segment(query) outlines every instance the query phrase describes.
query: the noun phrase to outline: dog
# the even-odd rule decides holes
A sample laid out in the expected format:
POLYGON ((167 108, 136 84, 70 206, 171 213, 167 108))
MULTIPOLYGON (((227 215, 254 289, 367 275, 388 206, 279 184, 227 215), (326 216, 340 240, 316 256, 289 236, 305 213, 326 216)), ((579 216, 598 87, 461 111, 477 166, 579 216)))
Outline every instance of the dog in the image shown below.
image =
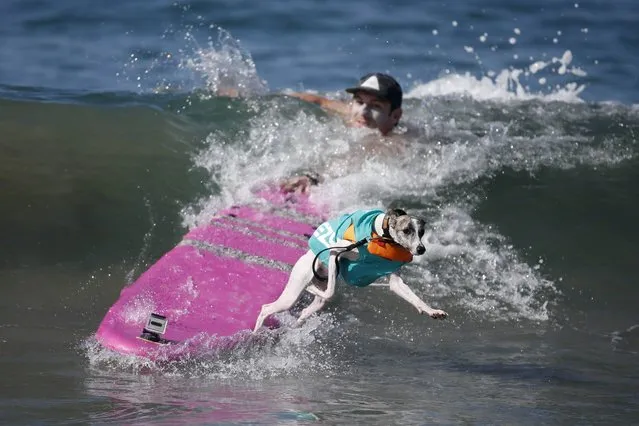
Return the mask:
POLYGON ((445 319, 448 314, 441 310, 431 308, 406 285, 398 273, 402 266, 411 262, 414 255, 424 255, 425 248, 421 240, 425 231, 425 221, 409 215, 401 209, 391 209, 385 212, 376 210, 359 210, 321 224, 309 239, 309 249, 294 265, 285 288, 277 300, 271 303, 263 305, 256 321, 254 332, 259 330, 268 316, 290 309, 300 297, 305 290, 315 296, 310 305, 303 309, 297 321, 297 325, 301 324, 310 316, 319 310, 333 297, 338 275, 348 284, 360 287, 364 287, 385 276, 389 276, 389 289, 415 307, 420 314, 426 314, 435 319, 445 319))

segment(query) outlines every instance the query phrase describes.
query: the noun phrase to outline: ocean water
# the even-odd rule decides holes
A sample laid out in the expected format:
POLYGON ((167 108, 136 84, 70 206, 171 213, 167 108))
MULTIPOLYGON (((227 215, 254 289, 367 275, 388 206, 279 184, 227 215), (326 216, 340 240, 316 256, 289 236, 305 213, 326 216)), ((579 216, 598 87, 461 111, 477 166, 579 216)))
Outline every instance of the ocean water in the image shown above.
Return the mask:
POLYGON ((639 77, 639 5, 632 1, 537 1, 343 2, 306 0, 287 2, 130 0, 107 2, 7 0, 0 3, 0 252, 0 423, 5 424, 578 424, 637 424, 639 420, 639 273, 636 266, 639 238, 639 77), (93 332, 121 290, 175 244, 188 229, 204 221, 220 208, 250 200, 253 186, 296 174, 301 169, 316 169, 326 180, 311 195, 336 213, 359 207, 401 206, 427 219, 426 254, 406 270, 406 282, 430 304, 448 311, 450 318, 441 322, 422 317, 384 288, 344 289, 325 311, 272 344, 160 365, 112 354, 95 343, 93 332), (339 119, 284 94, 291 90, 307 90, 346 100, 343 89, 371 70, 393 73, 405 89, 403 124, 418 129, 401 156, 370 150, 371 134, 344 126, 339 119), (239 97, 218 96, 232 89, 239 97))

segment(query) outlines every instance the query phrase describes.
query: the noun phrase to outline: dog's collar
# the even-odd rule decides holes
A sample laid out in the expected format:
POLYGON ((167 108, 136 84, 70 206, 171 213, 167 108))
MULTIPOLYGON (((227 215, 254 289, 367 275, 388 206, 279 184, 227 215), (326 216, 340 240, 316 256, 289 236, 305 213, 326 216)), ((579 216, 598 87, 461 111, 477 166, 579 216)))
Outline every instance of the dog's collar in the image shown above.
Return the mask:
POLYGON ((374 224, 374 232, 382 237, 387 239, 392 240, 392 238, 389 232, 389 218, 386 214, 382 213, 375 218, 374 224))

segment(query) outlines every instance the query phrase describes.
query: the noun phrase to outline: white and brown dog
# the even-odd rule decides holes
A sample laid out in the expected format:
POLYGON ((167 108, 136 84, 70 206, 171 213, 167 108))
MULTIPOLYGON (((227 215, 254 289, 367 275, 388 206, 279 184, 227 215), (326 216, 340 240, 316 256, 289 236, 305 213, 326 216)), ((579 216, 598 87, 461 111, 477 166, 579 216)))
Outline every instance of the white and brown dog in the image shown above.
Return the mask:
POLYGON ((412 261, 414 255, 424 255, 425 248, 421 240, 424 234, 425 222, 420 219, 410 216, 400 209, 392 209, 385 213, 381 210, 360 210, 323 223, 315 231, 309 241, 310 250, 297 261, 293 268, 286 286, 279 298, 272 303, 263 306, 255 324, 254 332, 258 330, 268 316, 291 308, 305 290, 315 296, 311 304, 302 311, 298 319, 298 325, 322 307, 334 295, 336 280, 338 275, 348 284, 360 287, 366 286, 383 277, 390 275, 389 288, 416 308, 420 314, 424 313, 435 319, 447 318, 447 313, 441 310, 431 308, 406 285, 398 274, 399 268, 412 261))

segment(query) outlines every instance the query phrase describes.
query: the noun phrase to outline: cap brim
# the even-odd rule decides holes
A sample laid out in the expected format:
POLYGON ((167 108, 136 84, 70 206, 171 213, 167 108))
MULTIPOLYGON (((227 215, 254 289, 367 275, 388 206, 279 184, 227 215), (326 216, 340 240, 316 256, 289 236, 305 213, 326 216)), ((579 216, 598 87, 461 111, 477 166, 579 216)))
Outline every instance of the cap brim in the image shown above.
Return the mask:
POLYGON ((363 92, 371 94, 377 96, 381 98, 385 98, 386 97, 382 96, 379 90, 363 87, 351 87, 353 88, 348 88, 344 90, 348 93, 354 94, 359 92, 363 92))

